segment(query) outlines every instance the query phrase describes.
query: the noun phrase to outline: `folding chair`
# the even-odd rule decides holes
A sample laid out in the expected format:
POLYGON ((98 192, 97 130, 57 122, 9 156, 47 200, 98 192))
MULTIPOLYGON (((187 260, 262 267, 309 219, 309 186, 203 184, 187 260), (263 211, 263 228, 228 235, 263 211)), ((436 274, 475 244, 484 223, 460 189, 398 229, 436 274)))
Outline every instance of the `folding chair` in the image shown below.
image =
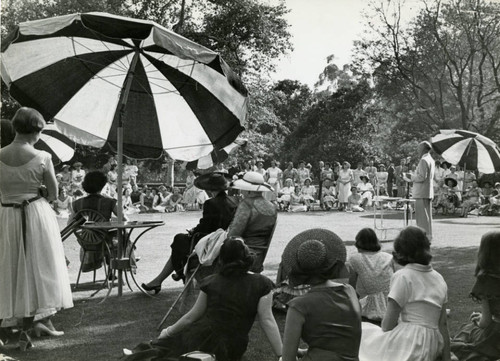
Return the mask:
MULTIPOLYGON (((159 331, 172 311, 177 304, 186 293, 193 293, 193 283, 195 280, 199 283, 206 277, 212 275, 215 271, 217 266, 217 262, 215 262, 210 266, 203 266, 198 262, 194 263, 194 255, 192 251, 187 262, 186 282, 182 291, 171 306, 163 318, 158 327, 159 331), (189 264, 197 264, 190 268, 189 264)), ((251 246, 247 245, 256 255, 255 261, 250 270, 251 272, 260 273, 263 271, 263 264, 266 256, 276 228, 277 223, 276 221, 266 242, 266 245, 260 246, 251 246)), ((192 240, 192 249, 194 249, 194 237, 192 240)))
POLYGON ((95 284, 96 278, 96 270, 103 266, 105 275, 105 280, 101 288, 91 295, 94 295, 107 284, 108 273, 104 257, 112 255, 108 243, 111 241, 112 237, 107 231, 103 230, 82 228, 81 225, 90 222, 104 222, 108 220, 99 212, 91 209, 84 209, 77 212, 73 218, 79 224, 74 231, 77 241, 82 248, 83 252, 83 257, 81 261, 76 283, 74 288, 76 289, 79 285, 79 281, 87 255, 93 252, 97 260, 96 264, 92 266, 93 268, 93 281, 95 284))

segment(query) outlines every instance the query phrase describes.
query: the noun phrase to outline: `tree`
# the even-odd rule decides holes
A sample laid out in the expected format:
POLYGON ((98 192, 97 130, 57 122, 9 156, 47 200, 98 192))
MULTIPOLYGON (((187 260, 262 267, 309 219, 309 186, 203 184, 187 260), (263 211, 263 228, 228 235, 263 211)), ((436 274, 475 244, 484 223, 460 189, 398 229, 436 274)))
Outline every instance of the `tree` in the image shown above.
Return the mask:
POLYGON ((378 94, 388 110, 392 110, 394 115, 401 111, 406 115, 394 123, 395 129, 414 130, 414 135, 427 137, 441 128, 459 128, 471 130, 500 140, 500 84, 498 75, 500 70, 500 5, 480 0, 434 0, 430 2, 422 1, 423 6, 417 16, 408 26, 403 26, 401 18, 402 13, 400 1, 387 1, 386 5, 374 8, 380 25, 369 19, 368 23, 375 37, 358 42, 356 50, 358 54, 356 65, 359 71, 370 69, 378 94))
POLYGON ((373 127, 368 121, 371 115, 372 110, 369 105, 372 91, 366 82, 362 82, 351 88, 341 88, 336 92, 317 101, 304 114, 298 126, 285 140, 283 158, 294 161, 304 160, 312 163, 320 159, 327 161, 340 161, 347 160, 354 163, 375 155, 376 151, 371 146, 371 139, 373 132, 373 127))
POLYGON ((306 84, 303 84, 296 80, 285 79, 278 82, 273 86, 271 90, 274 94, 274 96, 271 100, 276 116, 280 119, 280 130, 286 136, 296 128, 303 114, 311 105, 315 99, 311 90, 306 84))

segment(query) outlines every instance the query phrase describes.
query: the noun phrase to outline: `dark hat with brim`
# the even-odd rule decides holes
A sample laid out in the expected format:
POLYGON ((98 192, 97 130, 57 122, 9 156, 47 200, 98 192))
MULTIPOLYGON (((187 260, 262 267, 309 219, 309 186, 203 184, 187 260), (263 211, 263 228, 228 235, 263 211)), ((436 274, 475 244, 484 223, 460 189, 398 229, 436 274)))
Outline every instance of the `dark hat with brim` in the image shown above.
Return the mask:
POLYGON ((291 285, 295 286, 303 284, 312 284, 311 280, 324 279, 331 279, 347 277, 347 270, 345 266, 346 256, 346 248, 341 238, 329 230, 318 228, 303 231, 297 235, 288 243, 283 252, 281 265, 284 278, 288 278, 291 285))
POLYGON ((224 190, 228 189, 229 182, 227 178, 227 174, 219 172, 212 172, 214 173, 209 173, 198 176, 194 181, 194 185, 198 188, 205 190, 214 191, 224 190))
POLYGON ((452 187, 456 187, 458 183, 456 179, 451 177, 446 177, 444 180, 444 182, 447 186, 448 184, 448 182, 451 181, 453 185, 452 186, 452 187))
POLYGON ((360 178, 360 180, 366 179, 367 182, 369 182, 369 177, 366 175, 362 175, 358 178, 360 178))

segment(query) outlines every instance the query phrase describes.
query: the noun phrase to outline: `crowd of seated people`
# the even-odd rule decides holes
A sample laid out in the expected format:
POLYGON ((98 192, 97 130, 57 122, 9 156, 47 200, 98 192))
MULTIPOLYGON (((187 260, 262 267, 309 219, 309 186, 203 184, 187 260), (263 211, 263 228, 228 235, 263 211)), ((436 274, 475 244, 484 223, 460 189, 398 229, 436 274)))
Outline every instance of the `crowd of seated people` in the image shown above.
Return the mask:
MULTIPOLYGON (((214 167, 214 171, 226 173, 229 179, 240 177, 248 171, 254 171, 262 175, 273 188, 272 192, 265 194, 266 199, 274 204, 279 211, 304 212, 315 209, 360 212, 382 206, 377 200, 378 196, 409 198, 412 193, 412 184, 403 179, 404 173, 412 173, 416 167, 404 158, 397 167, 392 163, 376 163, 371 159, 366 167, 360 161, 353 170, 348 162, 319 162, 317 168, 301 160, 296 169, 291 161, 286 164, 286 168, 282 170, 278 161, 271 161, 268 168, 263 160, 252 159, 238 164, 233 162, 226 168, 221 162, 214 167)), ((480 177, 481 175, 469 170, 465 171, 458 166, 444 162, 436 161, 435 173, 433 181, 435 194, 433 201, 433 212, 452 215, 459 210, 462 217, 469 214, 496 215, 500 214, 500 207, 495 197, 497 193, 495 182, 480 177)), ((137 182, 138 169, 136 164, 127 159, 123 174, 123 204, 125 214, 163 212, 174 212, 200 209, 207 198, 206 192, 194 186, 195 173, 188 169, 184 190, 164 184, 151 187, 147 185, 140 186, 137 182)), ((73 169, 68 165, 63 165, 57 176, 60 188, 66 189, 52 205, 60 217, 67 217, 68 207, 74 200, 86 194, 80 185, 85 173, 80 162, 74 162, 73 169)), ((102 168, 108 179, 102 193, 116 199, 117 162, 113 156, 102 168)), ((390 202, 382 205, 388 208, 402 208, 402 203, 390 202)), ((230 190, 231 195, 238 195, 236 191, 230 190)))
POLYGON ((282 254, 278 285, 302 291, 291 294, 283 309, 287 314, 282 338, 271 310, 273 303, 273 284, 266 276, 249 272, 255 260, 245 238, 228 234, 221 247, 217 265, 213 274, 203 279, 198 298, 193 308, 176 322, 162 330, 157 339, 139 344, 134 349, 124 349, 125 360, 174 359, 195 350, 213 355, 220 361, 241 360, 247 349, 251 336, 249 332, 254 319, 258 319, 275 355, 281 361, 295 361, 298 356, 304 360, 365 361, 423 360, 438 361, 465 360, 497 360, 500 356, 500 284, 496 281, 500 271, 497 260, 500 243, 500 232, 491 232, 483 236, 479 250, 475 275, 477 279, 471 293, 476 301, 481 303, 482 311, 473 313, 456 335, 449 335, 447 322, 448 288, 444 277, 433 269, 430 242, 422 228, 409 226, 401 231, 395 240, 393 254, 382 251, 380 243, 373 229, 363 229, 356 236, 357 252, 348 258, 344 242, 334 233, 325 229, 312 229, 299 233, 288 242, 282 254), (300 349, 301 340, 308 345, 300 349))

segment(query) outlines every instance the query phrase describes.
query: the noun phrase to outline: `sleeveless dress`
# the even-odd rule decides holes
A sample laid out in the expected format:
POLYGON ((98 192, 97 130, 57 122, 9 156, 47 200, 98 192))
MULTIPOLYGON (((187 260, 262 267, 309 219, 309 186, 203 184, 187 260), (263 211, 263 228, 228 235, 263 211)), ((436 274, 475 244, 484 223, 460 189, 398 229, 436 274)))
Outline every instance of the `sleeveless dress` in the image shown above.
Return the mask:
MULTIPOLYGON (((73 306, 71 290, 58 223, 54 212, 45 198, 40 198, 28 204, 26 208, 25 249, 22 234, 22 223, 21 212, 19 208, 0 206, 0 319, 15 317, 19 318, 30 317, 47 309, 56 309, 69 308, 73 306)), ((38 190, 42 183, 44 170, 51 164, 51 157, 49 153, 41 151, 32 159, 23 165, 16 167, 9 166, 0 161, 0 191, 2 204, 20 203, 38 196, 38 190)))
POLYGON ((124 358, 125 361, 161 361, 177 360, 181 354, 197 350, 215 354, 217 361, 240 361, 247 348, 250 331, 257 315, 260 298, 268 294, 273 289, 273 284, 267 277, 256 274, 250 274, 230 276, 224 276, 220 274, 214 274, 204 279, 199 287, 207 296, 207 307, 205 313, 196 321, 174 336, 143 343, 134 348, 133 354, 124 358))
POLYGON ((398 325, 391 330, 384 333, 380 327, 367 322, 362 322, 362 336, 359 357, 359 361, 418 361, 422 360, 433 361, 441 354, 444 345, 443 338, 438 327, 442 307, 447 301, 447 286, 442 276, 431 267, 419 264, 411 263, 395 273, 391 279, 389 297, 396 301, 402 309, 398 325))

